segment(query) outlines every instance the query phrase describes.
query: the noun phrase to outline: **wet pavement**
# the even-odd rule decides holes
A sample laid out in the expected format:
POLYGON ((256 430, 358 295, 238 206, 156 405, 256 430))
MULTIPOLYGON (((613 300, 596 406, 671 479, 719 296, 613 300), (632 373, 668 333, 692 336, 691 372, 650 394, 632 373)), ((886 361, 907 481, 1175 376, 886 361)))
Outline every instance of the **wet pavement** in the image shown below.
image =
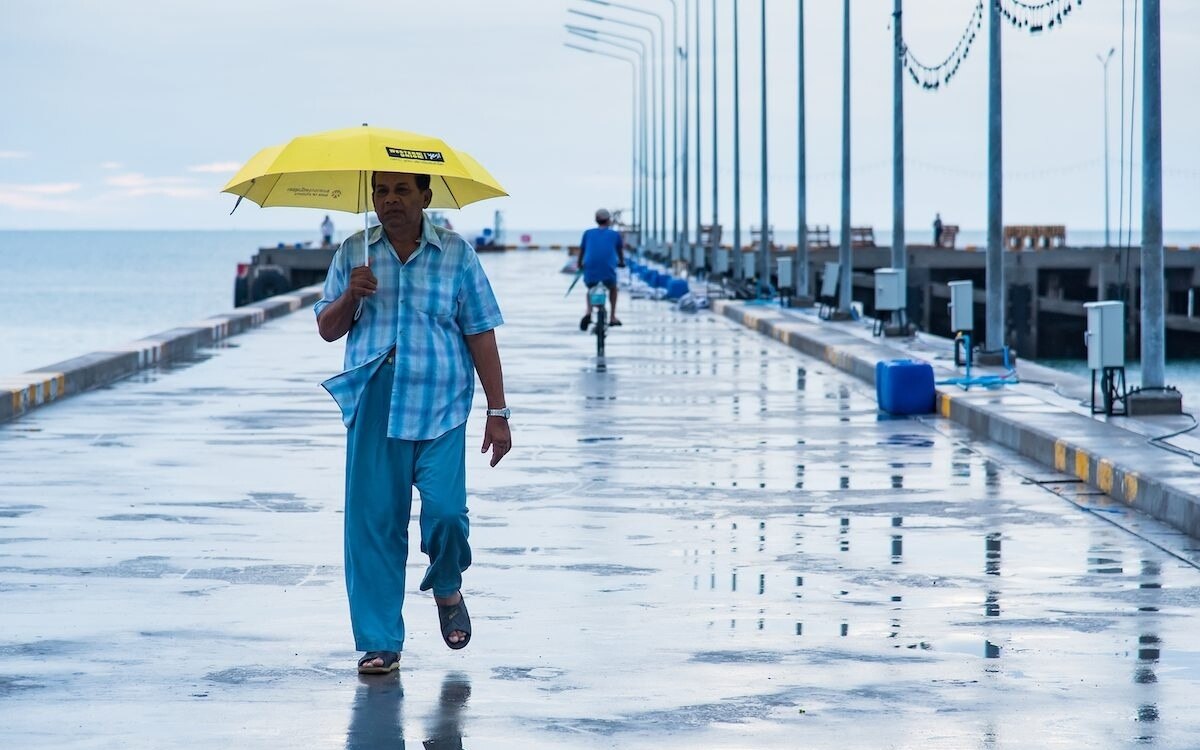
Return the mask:
MULTIPOLYGON (((0 427, 0 747, 395 748, 692 748, 801 747, 854 748, 1196 747, 1200 724, 1191 700, 1200 680, 1200 646, 1193 638, 1200 588, 1192 541, 1127 511, 1077 481, 983 443, 945 419, 882 419, 868 385, 716 315, 676 313, 667 303, 622 299, 624 327, 612 332, 603 364, 577 325, 582 294, 564 300, 560 255, 509 253, 484 259, 509 321, 500 333, 516 447, 496 470, 468 450, 475 563, 465 577, 475 630, 470 648, 452 653, 440 641, 433 602, 415 591, 423 561, 414 551, 406 613, 410 634, 398 677, 356 676, 341 573, 341 499, 344 435, 334 404, 316 384, 339 367, 341 346, 322 343, 307 312, 272 321, 192 361, 48 406, 0 427)), ((483 423, 478 409, 467 432, 475 446, 483 423)))

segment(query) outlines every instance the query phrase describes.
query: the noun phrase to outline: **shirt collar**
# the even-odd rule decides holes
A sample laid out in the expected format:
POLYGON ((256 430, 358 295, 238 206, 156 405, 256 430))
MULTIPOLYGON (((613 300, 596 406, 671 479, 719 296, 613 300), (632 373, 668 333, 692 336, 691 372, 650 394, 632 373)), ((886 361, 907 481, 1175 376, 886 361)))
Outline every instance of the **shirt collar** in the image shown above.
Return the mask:
MULTIPOLYGON (((422 244, 428 244, 439 250, 444 250, 441 239, 428 215, 423 212, 421 238, 422 244)), ((370 228, 368 236, 368 241, 369 245, 373 245, 381 240, 383 236, 383 228, 380 223, 370 228)))

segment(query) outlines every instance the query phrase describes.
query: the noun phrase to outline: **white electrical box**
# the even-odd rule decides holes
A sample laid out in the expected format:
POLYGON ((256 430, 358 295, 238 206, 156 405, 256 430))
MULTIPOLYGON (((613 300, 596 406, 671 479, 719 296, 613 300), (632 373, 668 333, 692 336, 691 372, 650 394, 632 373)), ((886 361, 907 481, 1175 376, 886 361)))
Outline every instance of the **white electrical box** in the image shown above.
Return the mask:
POLYGON ((838 295, 838 286, 840 266, 838 262, 825 262, 821 285, 820 296, 823 298, 836 298, 838 295))
POLYGON ((723 247, 718 247, 714 253, 712 272, 718 274, 725 274, 729 272, 729 257, 730 251, 723 247))
POLYGON ((697 243, 693 249, 692 267, 695 269, 700 269, 704 268, 706 261, 706 247, 697 243))
POLYGON ((1125 363, 1124 340, 1124 303, 1116 301, 1084 303, 1087 322, 1086 340, 1088 365, 1089 369, 1097 370, 1109 367, 1123 367, 1125 363))
POLYGON ((756 267, 757 259, 757 252, 743 252, 741 255, 743 266, 743 278, 749 279, 757 277, 757 271, 756 267))
POLYGON ((884 313, 906 309, 906 269, 886 268, 879 268, 874 271, 875 289, 875 309, 884 313))
POLYGON ((952 332, 969 332, 974 330, 973 316, 974 306, 974 295, 973 282, 969 280, 949 282, 951 300, 949 305, 950 317, 950 328, 952 332))
POLYGON ((777 259, 777 285, 779 288, 790 289, 794 287, 793 268, 793 258, 789 257, 781 257, 777 259))

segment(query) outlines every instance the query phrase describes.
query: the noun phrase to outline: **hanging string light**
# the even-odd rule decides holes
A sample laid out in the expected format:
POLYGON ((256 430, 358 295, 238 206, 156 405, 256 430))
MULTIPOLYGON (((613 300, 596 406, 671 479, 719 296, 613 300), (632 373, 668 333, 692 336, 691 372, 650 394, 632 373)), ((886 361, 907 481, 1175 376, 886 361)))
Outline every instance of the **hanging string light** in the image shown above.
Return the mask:
POLYGON ((902 58, 905 68, 914 82, 926 90, 935 90, 949 84, 968 55, 978 32, 982 27, 984 8, 982 0, 980 0, 957 43, 949 55, 937 65, 928 65, 921 62, 914 56, 905 42, 900 41, 900 49, 896 51, 902 58))
POLYGON ((1002 17, 1018 29, 1025 30, 1032 34, 1037 34, 1061 26, 1074 7, 1083 5, 1083 0, 1044 0, 1040 2, 1025 2, 1021 0, 993 0, 997 9, 1002 17))

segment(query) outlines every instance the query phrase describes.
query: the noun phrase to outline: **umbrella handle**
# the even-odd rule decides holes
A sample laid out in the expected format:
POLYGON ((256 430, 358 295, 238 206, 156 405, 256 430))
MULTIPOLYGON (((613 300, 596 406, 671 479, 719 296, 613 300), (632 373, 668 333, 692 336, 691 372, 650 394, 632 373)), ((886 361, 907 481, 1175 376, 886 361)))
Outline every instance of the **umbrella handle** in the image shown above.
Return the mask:
MULTIPOLYGON (((364 211, 364 266, 370 268, 369 242, 369 225, 368 212, 364 211)), ((359 300, 353 319, 356 321, 360 318, 365 304, 365 298, 359 300)))

